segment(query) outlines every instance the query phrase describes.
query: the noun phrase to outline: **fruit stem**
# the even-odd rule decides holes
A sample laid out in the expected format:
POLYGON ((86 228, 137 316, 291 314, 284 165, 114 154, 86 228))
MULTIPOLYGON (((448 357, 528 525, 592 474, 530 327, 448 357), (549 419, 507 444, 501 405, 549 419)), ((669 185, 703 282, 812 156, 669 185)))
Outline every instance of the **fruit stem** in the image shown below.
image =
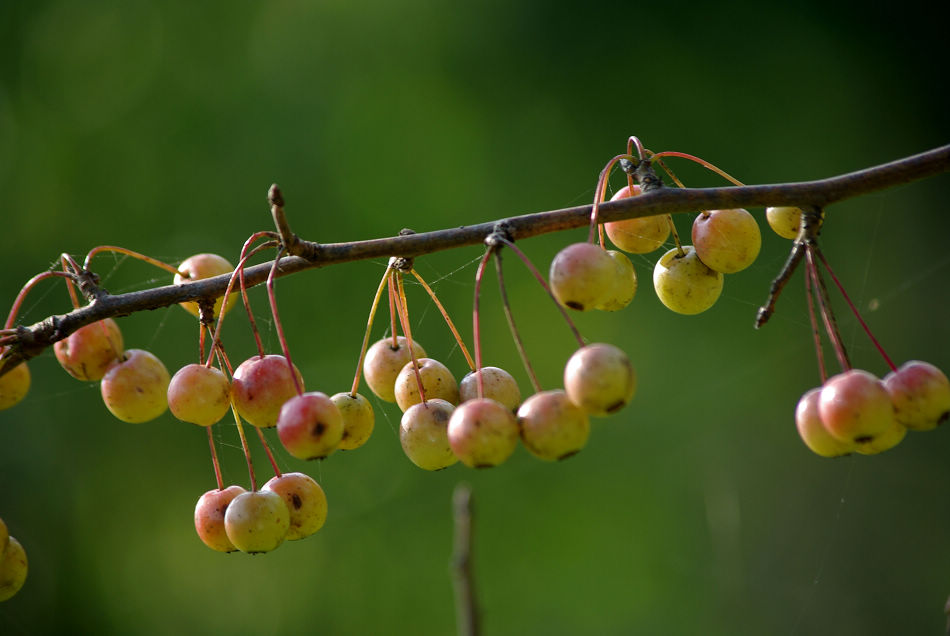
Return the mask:
POLYGON ((87 255, 83 265, 83 270, 89 270, 89 266, 91 261, 94 256, 102 252, 109 252, 121 254, 132 257, 145 262, 173 274, 180 274, 178 268, 158 260, 128 249, 116 246, 107 246, 94 247, 87 255))
POLYGON ((392 282, 393 278, 391 273, 388 287, 390 318, 391 326, 390 324, 391 337, 392 341, 390 347, 394 350, 398 348, 398 318, 395 303, 396 290, 392 282))
POLYGON ((503 274, 501 249, 494 249, 493 253, 500 293, 503 307, 509 327, 517 350, 525 368, 535 392, 540 393, 542 389, 527 355, 527 353, 522 341, 514 320, 513 313, 509 304, 503 274))
MULTIPOLYGON (((61 263, 62 271, 76 275, 80 270, 78 265, 75 261, 69 254, 63 253, 61 256, 61 263)), ((71 279, 67 279, 67 288, 74 309, 78 309, 80 306, 78 298, 71 279)))
POLYGON ((859 322, 865 332, 885 361, 891 371, 897 371, 897 367, 892 360, 887 354, 866 323, 855 306, 821 250, 817 246, 813 246, 813 250, 830 275, 850 308, 852 312, 859 322))
MULTIPOLYGON (((670 156, 684 158, 695 162, 712 171, 737 186, 743 186, 744 184, 712 164, 692 155, 685 153, 673 151, 664 151, 652 155, 650 160, 657 161, 663 157, 670 156)), ((661 161, 659 162, 663 165, 661 161)))
POLYGON ((283 329, 280 319, 276 299, 275 286, 274 282, 279 263, 285 252, 285 248, 282 245, 278 250, 266 282, 266 288, 271 311, 281 348, 288 366, 290 375, 293 379, 298 395, 303 395, 303 387, 292 362, 288 344, 283 329))
MULTIPOLYGON (((263 244, 244 255, 247 245, 259 235, 255 235, 245 243, 240 261, 231 275, 228 285, 222 298, 222 302, 208 357, 205 366, 210 367, 215 349, 220 346, 220 333, 226 311, 228 297, 233 290, 235 282, 239 280, 243 281, 243 270, 248 259, 258 252, 271 247, 276 247, 276 243, 272 241, 263 244)), ((248 308, 249 316, 259 351, 263 357, 263 349, 253 316, 248 308)), ((249 307, 247 300, 246 291, 242 284, 241 289, 245 302, 245 306, 249 307)))
POLYGON ((484 386, 483 375, 481 371, 482 367, 480 320, 480 290, 485 268, 488 260, 492 254, 493 248, 489 247, 481 259, 477 268, 475 277, 473 311, 473 333, 476 362, 476 366, 474 370, 476 374, 477 397, 480 399, 484 397, 484 386))
MULTIPOLYGON (((667 214, 666 219, 678 253, 678 257, 682 258, 686 255, 681 243, 678 232, 676 228, 671 214, 667 214)), ((656 159, 656 155, 651 155, 651 161, 655 160, 674 182, 679 188, 686 188, 684 184, 661 159, 656 159)))
POLYGON ((813 284, 810 272, 805 275, 805 286, 809 317, 818 364, 821 383, 823 385, 827 378, 827 374, 822 345, 821 346, 820 332, 815 311, 815 304, 813 284))
POLYGON ((414 351, 409 318, 408 313, 408 308, 402 280, 402 273, 394 269, 391 274, 391 287, 395 285, 397 292, 394 297, 397 312, 402 328, 404 334, 406 338, 413 370, 419 391, 421 400, 424 405, 427 402, 416 356, 414 351))
MULTIPOLYGON (((257 325, 250 304, 246 286, 244 272, 246 260, 255 253, 267 247, 276 246, 280 245, 279 241, 269 241, 256 248, 252 251, 248 253, 248 249, 252 243, 263 236, 268 236, 276 240, 276 235, 271 232, 258 232, 249 237, 242 248, 240 262, 236 270, 239 279, 241 296, 248 316, 258 351, 259 356, 263 358, 265 354, 257 325)), ((226 304, 223 300, 220 315, 223 319, 226 304)))
POLYGON ((637 152, 637 156, 640 161, 642 161, 646 152, 640 139, 636 136, 629 136, 627 144, 627 154, 632 155, 634 147, 636 148, 637 152))
POLYGON ((840 336, 831 306, 826 287, 814 257, 814 246, 810 244, 805 247, 806 255, 806 271, 812 278, 817 294, 819 308, 825 327, 826 332, 832 342, 839 364, 844 372, 851 369, 851 364, 840 336))
POLYGON ((263 432, 261 428, 255 427, 266 454, 273 469, 276 477, 281 478, 282 474, 277 464, 274 456, 263 432))
POLYGON ((547 293, 556 306, 567 323, 575 338, 581 347, 586 345, 577 328, 564 307, 555 297, 550 287, 543 277, 530 260, 514 243, 503 237, 498 237, 499 241, 511 249, 522 261, 547 293))
POLYGON ((476 364, 464 343, 456 327, 443 306, 432 289, 415 269, 411 269, 410 272, 420 283, 434 302, 442 315, 460 348, 471 370, 476 370, 476 364))
POLYGON ((367 349, 373 323, 383 291, 387 286, 392 265, 388 265, 381 279, 373 299, 362 343, 355 374, 350 393, 350 395, 355 395, 358 391, 362 367, 367 349))
POLYGON ((232 403, 232 411, 244 452, 249 472, 251 487, 251 491, 257 491, 257 483, 250 451, 245 433, 239 414, 232 403))
POLYGON ((47 271, 34 276, 25 283, 16 297, 12 305, 6 321, 4 325, 4 329, 12 329, 17 315, 25 298, 35 285, 41 281, 53 277, 61 277, 71 281, 76 277, 72 273, 60 271, 47 271))
MULTIPOLYGON (((615 164, 622 159, 633 160, 634 158, 628 154, 614 156, 605 166, 600 173, 595 191, 594 199, 592 208, 588 240, 589 244, 594 242, 594 234, 595 228, 599 227, 599 208, 606 195, 606 188, 610 173, 615 164)), ((601 235, 601 247, 604 247, 602 233, 601 235)))
POLYGON ((223 490, 223 480, 221 470, 212 432, 212 426, 206 427, 210 449, 211 451, 212 459, 218 490, 223 490))

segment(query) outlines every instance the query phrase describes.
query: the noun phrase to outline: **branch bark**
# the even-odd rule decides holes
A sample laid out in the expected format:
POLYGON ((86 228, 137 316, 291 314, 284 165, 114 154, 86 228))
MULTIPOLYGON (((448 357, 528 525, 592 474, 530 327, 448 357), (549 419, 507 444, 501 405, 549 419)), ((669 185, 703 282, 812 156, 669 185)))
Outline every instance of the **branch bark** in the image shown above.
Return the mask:
MULTIPOLYGON (((854 172, 820 180, 794 183, 715 188, 659 188, 637 196, 602 204, 599 211, 600 222, 657 215, 736 207, 792 206, 825 208, 836 202, 927 178, 950 170, 950 144, 926 152, 854 172)), ((277 275, 282 276, 310 269, 369 259, 395 257, 411 258, 460 247, 481 244, 500 221, 504 221, 507 229, 515 240, 586 226, 590 220, 592 205, 522 215, 474 225, 384 238, 329 244, 302 240, 291 232, 284 215, 282 197, 272 189, 270 204, 276 209, 275 222, 280 235, 294 237, 289 249, 294 255, 280 259, 277 275)), ((16 340, 5 353, 0 369, 0 377, 18 364, 34 357, 83 326, 102 319, 162 308, 182 302, 217 298, 224 294, 230 276, 223 275, 203 280, 118 295, 103 294, 88 305, 65 314, 53 315, 32 325, 18 327, 16 340)), ((251 287, 265 282, 273 263, 269 262, 246 268, 246 284, 251 287)))

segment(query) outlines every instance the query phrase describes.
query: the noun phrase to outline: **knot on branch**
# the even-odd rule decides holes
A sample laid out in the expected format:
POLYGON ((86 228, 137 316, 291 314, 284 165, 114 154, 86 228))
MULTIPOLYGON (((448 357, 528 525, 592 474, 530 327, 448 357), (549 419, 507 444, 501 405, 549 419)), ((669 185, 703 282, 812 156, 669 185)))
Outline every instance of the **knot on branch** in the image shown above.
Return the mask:
POLYGON ((86 269, 84 269, 76 274, 74 280, 84 298, 90 303, 104 296, 108 295, 108 292, 99 287, 100 280, 98 274, 86 269))
POLYGON ((664 187, 663 182, 653 169, 652 164, 649 160, 634 161, 623 157, 620 161, 621 168, 628 174, 634 178, 640 187, 642 192, 646 192, 664 187))
POLYGON ((514 243, 515 239, 511 225, 508 220, 500 220, 493 227, 492 232, 485 237, 484 242, 486 246, 493 249, 498 248, 506 243, 514 243))

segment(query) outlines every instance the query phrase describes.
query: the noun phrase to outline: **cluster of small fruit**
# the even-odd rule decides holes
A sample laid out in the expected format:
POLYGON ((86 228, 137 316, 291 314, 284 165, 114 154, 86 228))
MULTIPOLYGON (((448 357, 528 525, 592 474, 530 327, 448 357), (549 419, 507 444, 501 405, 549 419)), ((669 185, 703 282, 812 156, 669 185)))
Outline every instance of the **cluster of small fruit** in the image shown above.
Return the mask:
POLYGON ((632 399, 636 386, 636 376, 628 358, 620 349, 608 344, 591 344, 578 349, 571 357, 564 370, 564 390, 537 391, 522 403, 520 390, 512 375, 499 367, 485 366, 470 372, 458 383, 444 364, 426 356, 424 348, 417 342, 399 336, 378 341, 367 352, 363 369, 367 384, 380 399, 396 403, 403 412, 400 424, 400 441, 405 454, 415 465, 427 470, 441 470, 460 461, 469 467, 484 468, 498 465, 510 457, 520 439, 529 452, 540 459, 552 461, 564 459, 583 449, 590 434, 589 416, 603 416, 617 411, 632 399))
POLYGON ((851 369, 829 378, 822 386, 807 391, 798 403, 795 414, 796 425, 803 442, 816 454, 826 457, 838 457, 856 452, 867 455, 880 453, 895 446, 903 440, 908 430, 925 431, 933 429, 950 417, 950 381, 937 367, 923 361, 909 361, 880 380, 868 371, 851 369))
POLYGON ((26 579, 28 571, 28 560, 24 549, 20 542, 14 537, 9 535, 8 529, 4 521, 0 518, 0 602, 10 599, 21 589, 26 579))

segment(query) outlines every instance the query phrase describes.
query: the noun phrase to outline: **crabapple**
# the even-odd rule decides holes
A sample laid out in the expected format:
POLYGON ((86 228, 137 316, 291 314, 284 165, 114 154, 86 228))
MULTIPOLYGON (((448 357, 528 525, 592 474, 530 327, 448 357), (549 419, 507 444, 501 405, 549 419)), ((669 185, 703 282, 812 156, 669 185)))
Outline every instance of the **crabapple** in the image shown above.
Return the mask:
MULTIPOLYGON (((447 367, 442 363, 430 358, 417 358, 416 363, 416 369, 421 380, 426 399, 437 398, 444 399, 453 404, 458 404, 460 399, 458 384, 447 367)), ((411 360, 403 367, 396 379, 394 388, 396 403, 404 413, 410 406, 423 401, 419 391, 419 383, 411 360)))
POLYGON ((328 511, 327 499, 323 490, 317 482, 308 475, 298 472, 292 472, 273 477, 263 486, 262 490, 275 492, 282 497, 290 513, 289 526, 286 537, 287 540, 296 540, 308 537, 318 531, 325 523, 328 511))
MULTIPOLYGON (((503 404, 513 411, 517 409, 521 401, 521 393, 516 381, 510 373, 498 367, 488 366, 481 369, 484 397, 491 398, 503 404)), ((460 401, 464 402, 478 397, 478 379, 476 370, 465 375, 459 385, 460 401)))
POLYGON ((121 357, 123 350, 123 338, 117 323, 110 317, 82 327, 64 339, 54 343, 54 353, 61 366, 73 377, 85 381, 100 381, 110 366, 121 357))
MULTIPOLYGON (((659 215, 614 221, 605 223, 604 228, 611 241, 620 249, 630 253, 645 254, 654 251, 664 244, 671 232, 667 216, 659 215)), ((624 186, 610 200, 614 201, 631 196, 629 186, 624 186)), ((640 194, 639 186, 634 186, 634 195, 640 194)))
POLYGON ((693 245, 701 261, 713 270, 724 273, 733 273, 743 270, 753 263, 758 255, 761 247, 761 236, 759 228, 754 218, 747 210, 740 208, 704 211, 696 217, 692 226, 692 235, 693 245))
POLYGON ((405 454, 416 466, 426 470, 434 471, 443 469, 457 462, 458 458, 453 452, 448 440, 447 427, 455 406, 449 402, 436 398, 410 406, 402 415, 399 434, 401 444, 405 454))
POLYGON ((230 410, 230 383, 227 377, 220 369, 199 364, 189 364, 177 371, 168 385, 167 396, 169 408, 174 416, 180 420, 202 426, 210 426, 220 420, 230 410))
MULTIPOLYGON (((228 260, 216 254, 202 253, 187 258, 179 265, 178 270, 174 277, 174 284, 178 285, 186 282, 209 278, 233 272, 234 268, 228 260)), ((200 317, 199 306, 195 300, 179 303, 184 309, 196 317, 200 317)), ((215 300, 212 317, 216 318, 220 313, 223 297, 219 297, 215 300)), ((228 302, 226 311, 230 311, 237 299, 237 293, 231 293, 228 298, 228 302)))
POLYGON ((374 429, 374 411, 368 400, 359 393, 340 392, 330 397, 331 401, 338 407, 343 420, 343 433, 339 445, 340 450, 351 450, 360 447, 368 440, 374 429))
POLYGON ((821 421, 831 435, 843 441, 856 444, 859 451, 878 437, 891 430, 896 420, 890 397, 882 382, 873 375, 860 369, 851 369, 828 379, 822 388, 818 404, 818 410, 821 421))
POLYGON ((197 534, 204 544, 214 550, 221 552, 233 552, 238 550, 228 537, 225 528, 225 518, 226 510, 231 502, 239 495, 247 492, 242 486, 232 485, 226 488, 210 490, 204 493, 197 501, 194 514, 194 521, 197 534))
POLYGON ((0 411, 12 407, 23 399, 29 390, 31 379, 30 373, 26 363, 22 362, 0 378, 0 411))
POLYGON ((323 392, 309 392, 289 398, 281 408, 277 421, 278 436, 288 452, 296 458, 305 460, 325 458, 338 447, 342 438, 344 427, 343 418, 335 403, 323 392))
POLYGON ((607 253, 613 261, 615 266, 615 271, 611 279, 610 290, 604 298, 595 308, 604 311, 617 311, 627 306, 632 300, 637 290, 637 277, 633 266, 628 257, 621 252, 610 249, 607 253))
POLYGON ((823 457, 836 457, 848 455, 857 449, 853 442, 840 440, 832 436, 825 427, 820 418, 818 410, 818 402, 822 388, 818 387, 807 391, 798 402, 795 414, 796 427, 801 438, 807 447, 815 453, 823 457))
MULTIPOLYGON (((367 351, 363 366, 364 377, 371 390, 381 399, 388 402, 396 402, 394 387, 397 376, 402 369, 411 359, 407 339, 403 336, 397 336, 397 346, 393 347, 393 338, 385 338, 373 344, 367 351)), ((427 356, 423 347, 415 339, 412 344, 412 351, 416 360, 427 356)))
POLYGON ((945 374, 935 366, 926 362, 913 360, 904 363, 899 369, 888 374, 883 380, 884 386, 888 393, 894 406, 897 420, 907 428, 921 431, 934 429, 950 417, 950 382, 945 374))
POLYGON ((575 454, 584 447, 589 437, 590 425, 587 413, 571 401, 564 390, 551 390, 537 393, 529 397, 517 411, 521 439, 526 448, 538 458, 550 461, 565 459, 575 454))
POLYGON ((502 463, 514 452, 519 436, 519 427, 515 414, 504 405, 489 398, 476 398, 463 403, 454 410, 449 420, 447 431, 449 443, 455 455, 467 466, 476 468, 491 467, 502 463))
POLYGON ((243 493, 234 498, 227 507, 224 521, 227 537, 237 549, 247 553, 258 553, 271 551, 279 546, 287 536, 290 525, 290 512, 281 495, 269 490, 257 490, 243 493))
POLYGON ((906 435, 908 429, 899 422, 895 420, 890 428, 878 435, 868 442, 859 444, 856 449, 857 452, 865 455, 874 455, 890 449, 900 443, 906 435))
POLYGON ((784 238, 791 239, 797 239, 801 225, 802 210, 796 207, 768 207, 766 210, 766 218, 768 223, 775 233, 784 238))
POLYGON ((697 255, 694 246, 682 246, 683 252, 682 256, 676 248, 669 250, 657 261, 653 275, 654 286, 658 297, 665 306, 675 312, 689 315, 698 314, 710 308, 720 296, 723 286, 723 274, 708 267, 697 255))
POLYGON ((27 577, 28 571, 28 560, 24 548, 16 538, 9 536, 5 546, 0 556, 0 602, 10 599, 21 589, 27 577))
POLYGON ((552 293, 560 303, 572 309, 584 311, 594 308, 608 297, 612 289, 612 282, 615 278, 616 266, 614 262, 600 246, 585 242, 571 244, 560 251, 552 261, 549 273, 549 282, 552 293))
POLYGON ((627 355, 616 346, 604 343, 595 343, 579 348, 569 359, 564 370, 564 385, 566 393, 572 402, 591 415, 604 416, 618 411, 632 399, 636 390, 637 379, 635 371, 627 355))
POLYGON ((158 417, 168 408, 167 391, 170 380, 169 374, 163 363, 150 352, 138 349, 130 349, 125 351, 119 361, 112 365, 102 379, 100 385, 102 397, 108 410, 120 420, 131 423, 139 423, 149 421, 158 417))
MULTIPOLYGON (((290 398, 297 395, 297 386, 291 374, 287 359, 283 355, 271 354, 262 356, 254 356, 243 362, 234 372, 231 385, 231 399, 239 414, 254 426, 266 428, 275 426, 282 405, 290 398)), ((295 365, 294 373, 301 388, 303 388, 303 379, 295 365)))

